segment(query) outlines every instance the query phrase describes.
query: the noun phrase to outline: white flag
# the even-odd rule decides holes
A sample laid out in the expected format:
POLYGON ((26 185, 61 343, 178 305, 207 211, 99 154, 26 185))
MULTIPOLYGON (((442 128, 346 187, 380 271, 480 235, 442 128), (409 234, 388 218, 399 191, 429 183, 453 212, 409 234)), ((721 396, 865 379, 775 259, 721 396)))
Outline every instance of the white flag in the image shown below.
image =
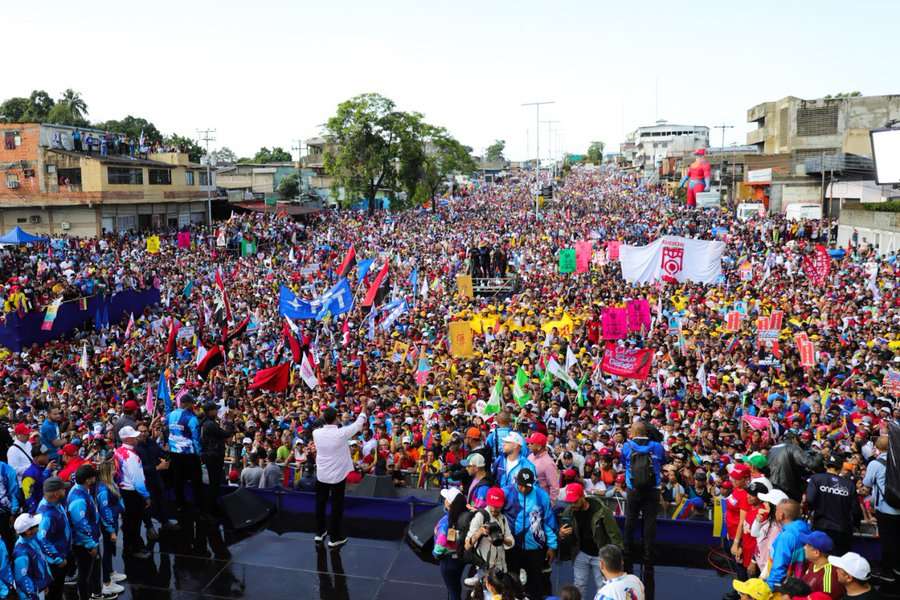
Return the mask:
POLYGON ((708 394, 707 372, 706 370, 705 363, 701 363, 701 365, 696 374, 697 379, 700 384, 703 396, 707 398, 708 394))
POLYGON ((577 358, 573 351, 572 352, 571 346, 567 346, 566 356, 565 363, 565 370, 568 374, 570 372, 572 367, 578 363, 577 358))
POLYGON ((310 389, 313 389, 319 384, 313 368, 310 363, 308 353, 304 353, 300 368, 300 375, 303 380, 310 389))
POLYGON ((578 386, 574 379, 563 369, 564 368, 551 357, 546 366, 548 372, 568 385, 572 389, 577 391, 578 386))
POLYGON ((661 280, 682 282, 687 281, 710 284, 716 283, 721 274, 721 259, 726 247, 723 242, 698 240, 676 236, 664 236, 645 246, 637 246, 621 245, 619 258, 623 277, 628 283, 641 284, 661 280))
POLYGON ((87 345, 86 341, 83 345, 82 353, 80 363, 79 365, 82 370, 87 371, 89 366, 88 362, 87 345))
POLYGON ((423 301, 427 300, 429 289, 427 278, 427 275, 423 274, 421 292, 421 296, 423 301))

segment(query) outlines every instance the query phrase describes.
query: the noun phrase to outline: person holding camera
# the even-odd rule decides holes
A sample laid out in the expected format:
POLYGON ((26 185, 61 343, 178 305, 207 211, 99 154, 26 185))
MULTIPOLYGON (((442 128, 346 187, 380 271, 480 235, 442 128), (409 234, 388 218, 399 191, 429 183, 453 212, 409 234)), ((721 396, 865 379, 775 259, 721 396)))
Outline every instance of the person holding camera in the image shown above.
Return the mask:
POLYGON ((475 575, 464 580, 465 585, 469 587, 476 587, 486 571, 493 569, 503 572, 507 571, 506 551, 513 548, 515 541, 512 531, 506 518, 502 511, 506 501, 506 495, 500 487, 492 487, 487 491, 486 498, 487 508, 476 511, 471 519, 465 541, 465 550, 474 551, 480 566, 478 571, 475 575))
POLYGON ((581 593, 582 597, 587 598, 587 582, 592 574, 598 591, 603 584, 599 563, 599 549, 609 544, 623 548, 623 538, 610 508, 599 498, 585 496, 584 487, 579 483, 570 483, 564 490, 563 500, 568 504, 560 516, 559 542, 560 560, 573 560, 574 584, 581 593))
POLYGON ((449 600, 462 600, 462 590, 461 579, 465 566, 459 551, 460 543, 458 528, 459 517, 466 512, 466 505, 465 498, 458 488, 447 488, 440 491, 443 502, 445 513, 435 526, 433 557, 438 561, 442 578, 447 589, 449 600))

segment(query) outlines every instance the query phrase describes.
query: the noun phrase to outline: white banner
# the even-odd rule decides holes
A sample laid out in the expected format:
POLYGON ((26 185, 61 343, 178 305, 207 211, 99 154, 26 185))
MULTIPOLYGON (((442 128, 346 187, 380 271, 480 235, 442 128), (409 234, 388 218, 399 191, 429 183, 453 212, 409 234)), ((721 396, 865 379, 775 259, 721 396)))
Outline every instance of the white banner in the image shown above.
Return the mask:
POLYGON ((711 284, 717 281, 721 273, 721 258, 725 250, 725 243, 718 241, 704 241, 675 236, 665 236, 645 246, 637 246, 621 245, 619 258, 623 277, 628 283, 646 283, 663 279, 667 281, 688 281, 711 284))

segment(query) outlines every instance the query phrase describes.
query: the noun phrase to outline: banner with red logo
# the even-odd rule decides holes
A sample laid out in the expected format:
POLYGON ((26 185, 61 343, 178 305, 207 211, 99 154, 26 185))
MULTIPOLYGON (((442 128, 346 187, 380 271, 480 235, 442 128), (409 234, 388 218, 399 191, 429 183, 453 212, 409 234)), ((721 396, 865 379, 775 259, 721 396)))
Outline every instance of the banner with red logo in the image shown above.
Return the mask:
POLYGON ((736 332, 740 330, 742 317, 741 313, 737 311, 729 311, 726 316, 726 331, 731 332, 736 332))
POLYGON ((625 338, 628 334, 627 315, 625 308, 606 307, 602 309, 601 322, 603 339, 610 340, 616 340, 625 338))
POLYGON ((601 363, 602 372, 622 377, 642 380, 648 378, 653 362, 653 349, 621 348, 614 344, 607 344, 601 363))
POLYGON ((619 260, 621 265, 623 278, 629 283, 646 283, 661 280, 669 282, 681 282, 688 281, 711 284, 716 283, 721 275, 721 259, 726 247, 723 242, 692 239, 678 236, 663 236, 650 244, 643 246, 622 245, 619 249, 619 260))
POLYGON ((888 391, 895 395, 900 395, 900 371, 890 369, 884 378, 883 385, 888 391))
POLYGON ((815 366, 816 361, 815 360, 815 344, 810 340, 805 332, 800 332, 793 337, 797 346, 801 367, 808 368, 815 366))
POLYGON ((822 244, 817 244, 813 254, 803 258, 802 263, 802 267, 803 271, 812 283, 817 286, 823 285, 825 281, 830 273, 831 260, 826 248, 822 244))

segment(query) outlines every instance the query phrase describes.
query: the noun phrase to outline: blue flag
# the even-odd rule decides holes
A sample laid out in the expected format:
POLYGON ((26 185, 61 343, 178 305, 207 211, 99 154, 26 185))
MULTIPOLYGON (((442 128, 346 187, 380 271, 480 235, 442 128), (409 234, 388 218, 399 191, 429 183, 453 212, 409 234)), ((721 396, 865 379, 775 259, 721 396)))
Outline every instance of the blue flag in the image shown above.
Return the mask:
POLYGON ((190 297, 193 286, 193 281, 191 278, 186 284, 183 290, 183 294, 186 298, 190 297))
POLYGON ((370 269, 375 259, 364 259, 357 262, 357 285, 363 279, 370 269))
POLYGON ((382 330, 387 331, 391 328, 396 320, 403 314, 408 311, 408 305, 406 301, 402 299, 393 302, 384 307, 384 311, 386 315, 380 326, 382 330))
POLYGON ((335 285, 324 294, 310 303, 312 309, 316 314, 315 318, 320 320, 327 315, 336 316, 350 311, 353 306, 353 292, 346 278, 341 278, 335 285))
POLYGON ((172 410, 172 400, 169 388, 168 382, 165 376, 165 371, 161 371, 157 392, 157 399, 164 402, 165 414, 168 415, 172 410))
POLYGON ((314 318, 309 302, 298 298, 288 287, 282 285, 280 289, 279 304, 280 314, 294 320, 301 319, 309 319, 314 318))

